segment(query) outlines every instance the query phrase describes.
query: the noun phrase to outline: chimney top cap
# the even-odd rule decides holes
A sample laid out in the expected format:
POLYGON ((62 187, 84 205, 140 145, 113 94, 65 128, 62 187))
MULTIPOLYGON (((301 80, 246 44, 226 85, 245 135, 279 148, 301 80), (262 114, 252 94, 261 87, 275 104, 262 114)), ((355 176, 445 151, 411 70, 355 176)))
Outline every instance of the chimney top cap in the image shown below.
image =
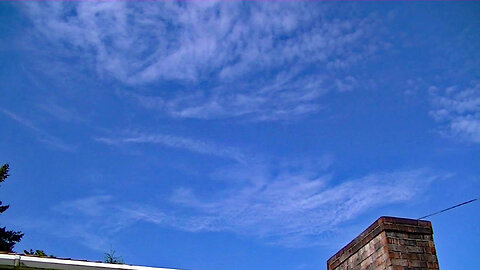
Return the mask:
POLYGON ((385 216, 381 216, 359 235, 329 259, 326 263, 329 265, 341 257, 348 257, 356 252, 364 245, 384 231, 391 231, 408 233, 415 234, 433 234, 432 226, 430 221, 413 219, 385 216))

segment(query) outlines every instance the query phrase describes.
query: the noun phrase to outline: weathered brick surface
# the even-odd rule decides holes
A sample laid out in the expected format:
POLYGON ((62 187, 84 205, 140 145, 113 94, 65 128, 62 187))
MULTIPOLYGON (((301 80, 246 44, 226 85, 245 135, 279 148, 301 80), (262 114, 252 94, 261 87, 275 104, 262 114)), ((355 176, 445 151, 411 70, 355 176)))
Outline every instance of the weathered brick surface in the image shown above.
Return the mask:
POLYGON ((328 260, 327 265, 328 270, 432 270, 439 269, 433 238, 433 230, 430 222, 399 218, 389 217, 381 217, 370 226, 363 232, 328 260))

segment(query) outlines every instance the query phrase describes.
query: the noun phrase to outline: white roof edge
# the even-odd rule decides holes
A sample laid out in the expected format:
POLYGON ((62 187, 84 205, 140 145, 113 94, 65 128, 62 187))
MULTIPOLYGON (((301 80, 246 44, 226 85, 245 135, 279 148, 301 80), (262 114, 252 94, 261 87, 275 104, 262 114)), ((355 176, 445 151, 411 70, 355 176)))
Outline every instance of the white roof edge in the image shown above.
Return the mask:
POLYGON ((33 268, 63 270, 105 270, 109 269, 128 270, 177 270, 179 269, 149 267, 120 264, 112 264, 96 262, 82 261, 74 260, 43 257, 36 257, 13 254, 0 254, 0 268, 2 268, 1 266, 26 268, 33 268))

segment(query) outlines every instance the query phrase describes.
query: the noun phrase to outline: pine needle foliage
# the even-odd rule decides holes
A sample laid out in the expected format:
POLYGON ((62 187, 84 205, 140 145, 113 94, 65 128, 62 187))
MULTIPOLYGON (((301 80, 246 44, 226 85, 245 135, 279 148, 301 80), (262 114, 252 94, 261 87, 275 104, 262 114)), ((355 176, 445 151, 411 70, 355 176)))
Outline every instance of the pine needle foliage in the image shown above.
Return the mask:
MULTIPOLYGON (((0 251, 13 252, 13 248, 15 244, 19 242, 23 236, 22 232, 18 231, 7 230, 6 227, 0 227, 0 251)), ((0 167, 0 183, 3 183, 9 175, 9 164, 5 164, 0 167)), ((2 203, 0 200, 0 214, 6 211, 9 207, 9 205, 2 205, 2 203)))

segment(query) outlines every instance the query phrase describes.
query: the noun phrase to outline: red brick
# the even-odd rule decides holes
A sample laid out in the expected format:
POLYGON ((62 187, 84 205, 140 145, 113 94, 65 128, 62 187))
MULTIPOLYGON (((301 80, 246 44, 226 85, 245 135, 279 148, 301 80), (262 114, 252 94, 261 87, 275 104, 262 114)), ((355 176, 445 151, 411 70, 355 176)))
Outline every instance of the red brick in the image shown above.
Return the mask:
POLYGON ((432 227, 430 222, 407 219, 387 217, 382 217, 376 221, 357 237, 346 246, 329 259, 327 263, 328 270, 403 270, 407 268, 423 270, 435 270, 439 269, 432 235, 433 233, 432 227))

